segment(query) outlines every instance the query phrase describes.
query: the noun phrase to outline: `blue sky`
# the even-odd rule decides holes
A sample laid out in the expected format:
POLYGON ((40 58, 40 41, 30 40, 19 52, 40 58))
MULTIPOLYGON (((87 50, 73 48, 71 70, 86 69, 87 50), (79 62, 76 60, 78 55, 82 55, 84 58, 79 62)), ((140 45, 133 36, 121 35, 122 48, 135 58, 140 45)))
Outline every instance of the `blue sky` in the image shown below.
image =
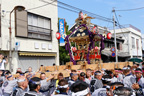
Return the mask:
MULTIPOLYGON (((131 9, 135 8, 144 7, 144 0, 58 0, 64 3, 68 4, 72 6, 79 7, 77 8, 83 9, 96 14, 99 15, 109 18, 112 18, 112 10, 114 6, 115 8, 115 10, 131 9)), ((130 24, 136 27, 141 30, 142 34, 144 34, 144 9, 139 9, 141 10, 129 11, 116 11, 116 12, 118 16, 119 21, 121 25, 130 24)), ((58 8, 58 14, 60 18, 65 18, 67 22, 70 27, 75 23, 75 20, 78 16, 78 14, 70 11, 65 10, 65 9, 58 8)), ((107 22, 96 19, 92 20, 92 23, 99 24, 97 25, 108 27, 112 27, 112 24, 107 22)))

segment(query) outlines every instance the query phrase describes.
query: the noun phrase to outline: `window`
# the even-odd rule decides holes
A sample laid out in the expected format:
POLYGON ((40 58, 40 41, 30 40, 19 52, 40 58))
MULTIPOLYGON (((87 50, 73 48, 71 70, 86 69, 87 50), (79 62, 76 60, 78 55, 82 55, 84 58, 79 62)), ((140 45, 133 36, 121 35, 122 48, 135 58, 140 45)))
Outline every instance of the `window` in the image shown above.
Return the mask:
POLYGON ((132 48, 135 48, 135 39, 136 38, 132 37, 132 48))
POLYGON ((139 39, 136 39, 137 50, 138 48, 139 50, 139 39))
POLYGON ((52 40, 51 33, 51 19, 44 17, 29 13, 28 14, 28 37, 31 38, 41 39, 48 40, 52 40))

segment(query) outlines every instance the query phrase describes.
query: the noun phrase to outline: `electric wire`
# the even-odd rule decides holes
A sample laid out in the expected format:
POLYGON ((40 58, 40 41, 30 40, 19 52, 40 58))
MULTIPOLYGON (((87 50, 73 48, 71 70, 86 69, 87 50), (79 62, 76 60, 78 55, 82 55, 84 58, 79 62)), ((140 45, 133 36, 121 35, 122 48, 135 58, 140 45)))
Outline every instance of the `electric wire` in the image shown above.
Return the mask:
POLYGON ((144 7, 138 7, 140 8, 129 9, 117 10, 114 11, 132 11, 137 10, 144 9, 144 7))

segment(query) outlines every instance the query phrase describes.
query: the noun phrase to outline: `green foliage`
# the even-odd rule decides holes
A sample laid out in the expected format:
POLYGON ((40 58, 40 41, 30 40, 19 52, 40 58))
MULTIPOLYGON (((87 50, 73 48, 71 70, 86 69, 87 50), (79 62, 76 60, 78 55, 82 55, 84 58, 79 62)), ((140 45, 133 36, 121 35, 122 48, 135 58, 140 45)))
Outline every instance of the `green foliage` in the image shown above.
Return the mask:
MULTIPOLYGON (((65 50, 65 46, 59 46, 59 52, 60 64, 67 64, 65 63, 70 61, 70 57, 69 54, 68 56, 69 52, 65 50)), ((71 33, 68 31, 69 25, 67 25, 67 22, 65 22, 65 26, 66 30, 65 30, 67 35, 68 35, 71 33)), ((60 19, 59 17, 58 21, 60 19)))

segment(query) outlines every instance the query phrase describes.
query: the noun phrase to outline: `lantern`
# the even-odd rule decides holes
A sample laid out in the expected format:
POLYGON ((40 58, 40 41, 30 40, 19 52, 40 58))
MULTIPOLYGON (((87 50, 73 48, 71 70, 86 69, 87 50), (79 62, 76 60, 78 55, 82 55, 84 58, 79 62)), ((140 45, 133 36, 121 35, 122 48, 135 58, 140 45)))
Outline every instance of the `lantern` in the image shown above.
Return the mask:
POLYGON ((98 47, 96 45, 95 50, 98 50, 98 47))
POLYGON ((107 39, 111 39, 112 34, 110 33, 107 34, 107 39))
POLYGON ((60 37, 61 37, 59 32, 56 33, 56 37, 59 41, 60 37))
POLYGON ((93 29, 93 33, 97 32, 96 31, 96 26, 94 26, 93 29))
POLYGON ((72 47, 72 51, 74 52, 78 49, 76 47, 72 47))

